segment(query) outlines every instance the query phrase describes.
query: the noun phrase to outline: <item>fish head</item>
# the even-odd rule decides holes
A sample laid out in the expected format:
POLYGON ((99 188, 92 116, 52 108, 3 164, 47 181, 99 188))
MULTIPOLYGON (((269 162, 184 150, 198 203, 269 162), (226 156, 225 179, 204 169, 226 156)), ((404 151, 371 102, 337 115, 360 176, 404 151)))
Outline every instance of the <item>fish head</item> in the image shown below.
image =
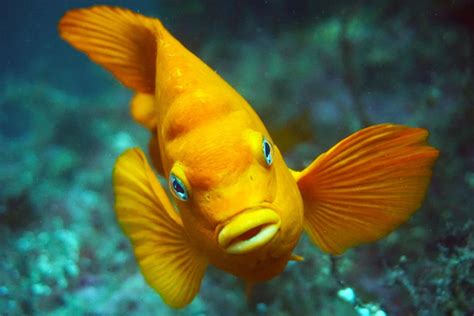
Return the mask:
POLYGON ((177 205, 187 232, 198 247, 203 248, 209 253, 234 256, 251 254, 257 252, 262 259, 262 252, 271 256, 278 256, 291 250, 295 245, 301 233, 303 220, 302 201, 295 182, 278 149, 273 143, 268 133, 244 127, 238 132, 227 123, 218 128, 219 133, 204 133, 206 137, 186 142, 186 149, 182 145, 181 150, 186 152, 179 161, 174 162, 169 174, 169 186, 176 198, 177 205))

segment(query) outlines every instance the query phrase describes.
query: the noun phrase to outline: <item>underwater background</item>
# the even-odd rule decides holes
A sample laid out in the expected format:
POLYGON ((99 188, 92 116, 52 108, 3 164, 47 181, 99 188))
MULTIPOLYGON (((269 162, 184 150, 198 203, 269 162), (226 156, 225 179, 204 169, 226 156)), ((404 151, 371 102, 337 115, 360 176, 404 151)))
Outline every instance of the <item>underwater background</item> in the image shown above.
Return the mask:
POLYGON ((10 1, 5 1, 1 12, 0 95, 0 315, 438 315, 474 315, 474 2, 466 0, 400 1, 301 1, 279 0, 257 1, 81 1, 10 1), (159 17, 175 37, 212 67, 243 95, 260 115, 292 168, 300 169, 344 137, 367 125, 388 122, 427 128, 431 134, 429 142, 441 151, 424 205, 408 222, 379 242, 358 247, 334 258, 320 252, 304 234, 295 252, 305 257, 305 261, 288 265, 284 273, 269 282, 258 285, 248 301, 242 283, 234 277, 211 267, 206 275, 199 294, 190 306, 178 311, 169 308, 145 282, 136 264, 130 244, 118 226, 113 209, 111 170, 117 156, 128 147, 139 146, 146 149, 149 133, 131 120, 128 104, 132 94, 105 71, 59 38, 56 24, 68 9, 90 6, 94 4, 119 5, 147 15, 159 17))

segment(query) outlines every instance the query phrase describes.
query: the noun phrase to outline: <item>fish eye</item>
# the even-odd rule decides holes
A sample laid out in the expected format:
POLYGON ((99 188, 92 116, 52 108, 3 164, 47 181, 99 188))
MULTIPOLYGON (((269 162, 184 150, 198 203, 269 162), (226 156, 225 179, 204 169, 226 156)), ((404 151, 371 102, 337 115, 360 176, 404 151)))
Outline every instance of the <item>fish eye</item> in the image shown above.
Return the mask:
POLYGON ((269 167, 272 163, 273 161, 273 149, 271 143, 264 137, 262 143, 262 145, 263 155, 266 163, 269 167))
POLYGON ((178 199, 182 201, 187 201, 189 197, 188 192, 184 183, 184 182, 173 173, 171 173, 169 179, 169 186, 170 190, 174 196, 178 199))

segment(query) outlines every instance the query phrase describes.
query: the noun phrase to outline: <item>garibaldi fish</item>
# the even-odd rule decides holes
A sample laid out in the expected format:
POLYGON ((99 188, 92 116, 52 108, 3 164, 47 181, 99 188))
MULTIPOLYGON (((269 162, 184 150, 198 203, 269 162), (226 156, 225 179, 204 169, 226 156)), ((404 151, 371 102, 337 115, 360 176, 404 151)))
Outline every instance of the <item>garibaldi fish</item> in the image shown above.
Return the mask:
POLYGON ((146 280, 171 307, 183 307, 190 303, 198 292, 207 267, 210 264, 245 280, 249 285, 275 277, 283 271, 289 260, 302 260, 293 251, 303 231, 309 235, 313 243, 323 251, 335 255, 343 253, 348 248, 382 238, 408 219, 420 206, 427 190, 438 151, 426 143, 428 132, 424 129, 391 124, 380 124, 363 129, 349 136, 318 157, 302 172, 289 169, 262 121, 246 100, 209 67, 171 35, 158 19, 143 16, 126 9, 106 5, 68 11, 59 23, 60 36, 113 74, 121 83, 136 92, 131 104, 131 112, 134 119, 150 131, 151 136, 148 150, 152 161, 151 167, 142 149, 130 148, 118 158, 113 169, 113 181, 116 214, 121 227, 132 242, 136 258, 146 280), (155 171, 168 180, 170 196, 157 179, 155 171))

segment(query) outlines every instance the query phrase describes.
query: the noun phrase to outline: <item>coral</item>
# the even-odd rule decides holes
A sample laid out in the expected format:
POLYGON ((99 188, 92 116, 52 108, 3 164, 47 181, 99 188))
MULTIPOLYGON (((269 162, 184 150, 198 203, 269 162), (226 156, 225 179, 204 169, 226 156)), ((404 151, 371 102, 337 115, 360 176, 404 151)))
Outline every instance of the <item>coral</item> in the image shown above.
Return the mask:
POLYGON ((454 229, 443 237, 438 243, 438 251, 436 256, 430 260, 425 260, 413 266, 406 257, 401 257, 399 263, 388 271, 386 278, 389 285, 398 283, 405 289, 411 302, 411 308, 421 315, 435 315, 440 314, 462 315, 468 311, 473 312, 474 301, 471 294, 474 289, 474 222, 470 221, 459 229, 454 229))
MULTIPOLYGON (((3 298, 0 302, 0 309, 10 314, 31 314, 49 310, 62 301, 66 293, 74 286, 80 272, 79 264, 80 244, 77 234, 70 230, 63 227, 63 223, 59 220, 55 220, 45 226, 51 228, 45 231, 37 230, 26 231, 18 235, 16 241, 2 246, 0 251, 3 258, 9 257, 9 261, 3 262, 0 271, 0 278, 2 285, 3 298)), ((1 230, 2 240, 11 240, 10 232, 1 230)))

